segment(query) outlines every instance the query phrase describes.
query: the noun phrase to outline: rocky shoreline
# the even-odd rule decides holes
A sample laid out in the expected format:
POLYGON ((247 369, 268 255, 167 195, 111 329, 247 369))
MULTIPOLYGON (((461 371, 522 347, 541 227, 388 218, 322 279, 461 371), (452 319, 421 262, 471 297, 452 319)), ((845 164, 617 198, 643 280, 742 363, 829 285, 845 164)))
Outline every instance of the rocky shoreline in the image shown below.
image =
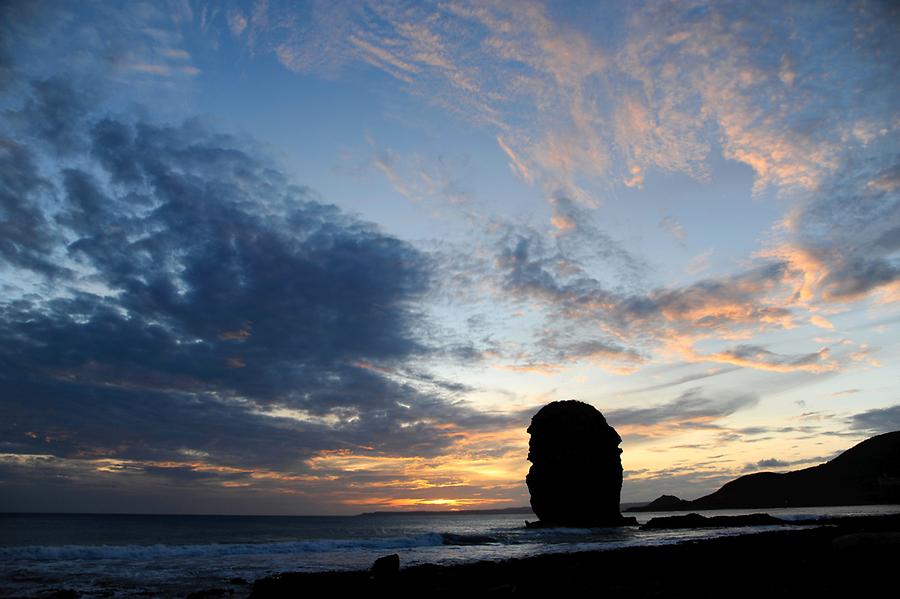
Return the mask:
MULTIPOLYGON (((230 578, 214 588, 164 595, 192 599, 226 598, 230 599, 337 596, 418 596, 499 595, 616 596, 644 598, 675 597, 841 597, 881 597, 893 584, 896 563, 900 563, 900 514, 871 516, 839 517, 800 522, 780 521, 762 513, 742 516, 703 518, 695 515, 657 518, 653 527, 671 529, 713 526, 739 527, 764 523, 792 525, 785 529, 656 546, 644 546, 597 551, 547 554, 525 558, 446 565, 427 564, 404 567, 395 556, 381 557, 369 571, 301 573, 287 572, 250 581, 230 578)), ((76 599, 82 596, 77 591, 61 588, 40 593, 41 598, 76 599)), ((114 590, 91 596, 115 596, 114 590)))
MULTIPOLYGON (((605 551, 553 554, 494 562, 481 562, 449 566, 419 565, 395 571, 389 568, 374 572, 287 573, 256 580, 252 587, 251 598, 314 596, 339 593, 398 596, 456 596, 462 593, 501 595, 587 594, 634 597, 706 597, 815 596, 820 597, 881 596, 880 590, 892 580, 896 564, 900 562, 900 515, 832 519, 810 529, 769 532, 652 547, 636 547, 605 551)), ((194 594, 193 598, 221 596, 221 589, 194 594)))

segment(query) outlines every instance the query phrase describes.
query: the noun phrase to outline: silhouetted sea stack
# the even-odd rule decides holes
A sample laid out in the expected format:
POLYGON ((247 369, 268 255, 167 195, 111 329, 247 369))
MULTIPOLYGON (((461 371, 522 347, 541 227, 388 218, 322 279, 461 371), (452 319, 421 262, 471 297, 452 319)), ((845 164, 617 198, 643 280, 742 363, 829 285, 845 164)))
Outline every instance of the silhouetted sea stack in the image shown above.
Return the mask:
POLYGON ((531 496, 531 507, 543 526, 598 527, 636 524, 635 518, 622 518, 619 507, 623 473, 619 445, 622 439, 595 407, 579 401, 568 400, 553 402, 545 406, 534 415, 527 431, 530 435, 528 460, 533 463, 525 480, 531 496))

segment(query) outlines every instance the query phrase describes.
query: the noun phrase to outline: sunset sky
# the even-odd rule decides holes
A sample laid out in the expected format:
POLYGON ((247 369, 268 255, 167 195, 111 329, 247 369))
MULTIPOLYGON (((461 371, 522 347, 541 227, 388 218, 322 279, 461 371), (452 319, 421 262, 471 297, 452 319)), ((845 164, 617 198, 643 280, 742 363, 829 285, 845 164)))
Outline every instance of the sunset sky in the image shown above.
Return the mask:
POLYGON ((381 510, 527 506, 527 425, 532 414, 549 400, 580 399, 596 406, 623 437, 624 501, 650 500, 664 492, 693 500, 743 473, 814 466, 873 434, 900 429, 900 6, 891 2, 274 2, 3 2, 0 15, 0 510, 294 514, 346 514, 381 510))

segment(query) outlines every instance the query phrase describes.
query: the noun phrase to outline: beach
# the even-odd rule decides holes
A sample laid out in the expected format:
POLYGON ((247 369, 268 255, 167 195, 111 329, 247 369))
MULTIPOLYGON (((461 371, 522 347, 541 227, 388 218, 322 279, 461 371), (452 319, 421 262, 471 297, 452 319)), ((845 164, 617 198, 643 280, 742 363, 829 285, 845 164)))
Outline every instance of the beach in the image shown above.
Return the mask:
POLYGON ((601 529, 526 529, 522 514, 372 514, 337 517, 283 517, 88 515, 0 515, 0 597, 281 597, 337 591, 437 595, 464 592, 518 593, 559 589, 571 593, 601 590, 639 596, 737 593, 748 587, 759 592, 787 594, 808 587, 819 592, 833 592, 880 579, 880 563, 898 559, 896 539, 900 534, 900 506, 841 506, 766 510, 778 522, 747 520, 747 511, 709 511, 696 518, 662 512, 637 514, 641 525, 601 529), (397 554, 399 574, 374 577, 369 570, 377 558, 397 554))
MULTIPOLYGON (((768 532, 687 542, 681 544, 547 555, 527 558, 446 566, 421 565, 403 569, 395 576, 377 579, 367 572, 285 574, 255 581, 250 597, 320 596, 325 593, 374 593, 398 596, 457 596, 461 593, 504 595, 663 597, 753 597, 776 596, 845 597, 880 596, 886 589, 895 588, 895 569, 900 557, 900 516, 853 517, 811 529, 768 532)), ((216 596, 217 590, 194 595, 198 598, 216 596)))

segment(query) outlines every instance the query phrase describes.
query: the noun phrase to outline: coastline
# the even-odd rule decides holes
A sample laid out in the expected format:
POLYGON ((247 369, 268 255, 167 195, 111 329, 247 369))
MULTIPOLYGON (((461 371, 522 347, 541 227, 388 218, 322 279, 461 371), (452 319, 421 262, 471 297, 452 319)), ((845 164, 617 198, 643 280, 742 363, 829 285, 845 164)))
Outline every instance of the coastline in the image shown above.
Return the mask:
MULTIPOLYGON (((543 555, 525 558, 441 566, 427 564, 411 566, 392 576, 374 577, 368 572, 285 573, 256 580, 252 587, 251 598, 283 597, 337 592, 447 596, 462 593, 520 594, 561 593, 613 593, 627 597, 782 596, 799 594, 817 596, 874 596, 891 578, 900 557, 900 515, 834 518, 808 529, 766 532, 666 545, 543 555)), ((189 595, 194 599, 230 595, 227 589, 211 589, 189 595)))

